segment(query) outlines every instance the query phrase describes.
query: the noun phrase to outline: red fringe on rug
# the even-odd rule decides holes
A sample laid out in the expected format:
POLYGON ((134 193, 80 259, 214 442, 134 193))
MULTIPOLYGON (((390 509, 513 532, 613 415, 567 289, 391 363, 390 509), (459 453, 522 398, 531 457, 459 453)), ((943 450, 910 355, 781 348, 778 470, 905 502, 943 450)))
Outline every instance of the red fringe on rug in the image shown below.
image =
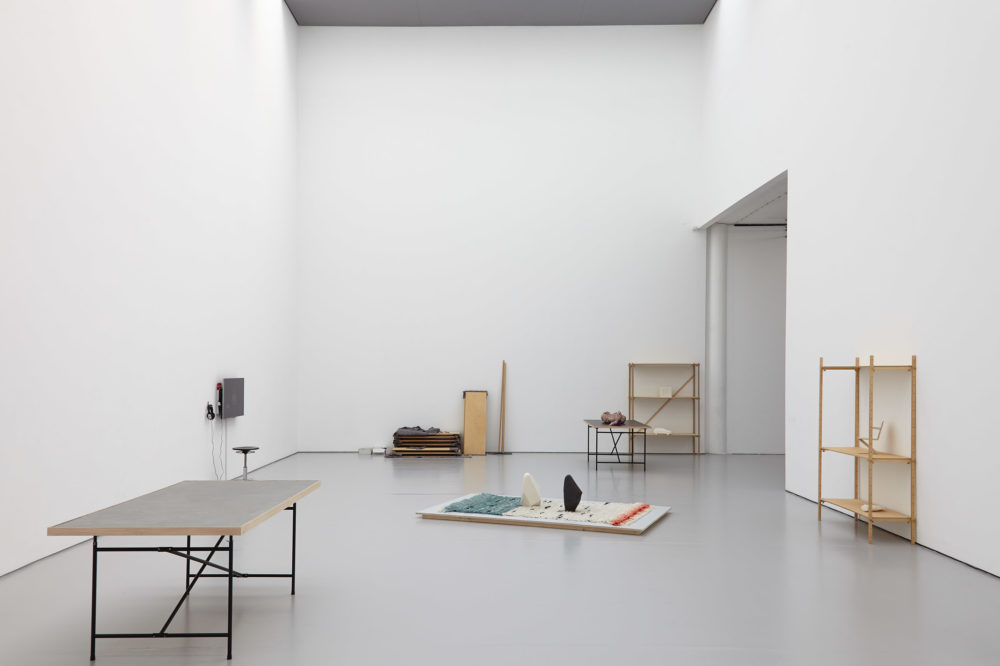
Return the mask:
POLYGON ((618 526, 626 522, 637 515, 651 508, 649 504, 642 504, 634 509, 623 514, 609 523, 613 526, 618 526))

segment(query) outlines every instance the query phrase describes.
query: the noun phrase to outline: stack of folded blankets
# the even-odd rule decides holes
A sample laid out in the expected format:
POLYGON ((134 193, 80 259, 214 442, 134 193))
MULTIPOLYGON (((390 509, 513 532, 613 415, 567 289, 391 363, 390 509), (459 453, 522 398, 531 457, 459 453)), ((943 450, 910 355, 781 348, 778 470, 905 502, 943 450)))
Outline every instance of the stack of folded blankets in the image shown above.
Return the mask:
POLYGON ((425 456, 462 456, 461 433, 443 432, 437 428, 431 428, 425 429, 419 426, 403 427, 396 430, 393 437, 393 448, 387 453, 387 457, 408 456, 412 457, 425 456))

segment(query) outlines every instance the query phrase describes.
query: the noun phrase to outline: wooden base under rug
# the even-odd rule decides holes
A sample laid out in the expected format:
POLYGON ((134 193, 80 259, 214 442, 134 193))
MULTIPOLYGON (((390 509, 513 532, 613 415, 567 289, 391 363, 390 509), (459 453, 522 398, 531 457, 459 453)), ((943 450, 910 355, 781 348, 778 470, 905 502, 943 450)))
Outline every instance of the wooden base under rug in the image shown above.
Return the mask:
POLYGON ((514 525, 549 528, 637 535, 641 535, 651 526, 667 515, 671 507, 651 505, 649 509, 627 524, 613 525, 604 523, 578 522, 563 519, 539 518, 473 513, 445 512, 443 508, 454 503, 474 497, 475 493, 459 497, 433 506, 416 513, 422 518, 427 519, 514 525))

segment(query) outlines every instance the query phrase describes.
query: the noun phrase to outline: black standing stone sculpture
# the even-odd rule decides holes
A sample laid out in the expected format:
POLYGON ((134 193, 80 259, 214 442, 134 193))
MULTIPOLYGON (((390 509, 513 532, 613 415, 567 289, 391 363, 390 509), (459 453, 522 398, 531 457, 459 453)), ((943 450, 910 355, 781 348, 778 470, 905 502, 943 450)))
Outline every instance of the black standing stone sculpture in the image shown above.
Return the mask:
POLYGON ((575 512, 582 498, 582 492, 574 480, 571 475, 566 475, 564 481, 564 504, 566 511, 575 512))

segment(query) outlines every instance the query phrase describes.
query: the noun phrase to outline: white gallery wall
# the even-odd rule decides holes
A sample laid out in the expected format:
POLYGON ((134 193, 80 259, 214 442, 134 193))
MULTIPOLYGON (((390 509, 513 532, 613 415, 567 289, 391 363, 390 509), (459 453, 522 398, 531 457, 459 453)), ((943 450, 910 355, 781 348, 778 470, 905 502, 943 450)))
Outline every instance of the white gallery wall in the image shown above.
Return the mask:
MULTIPOLYGON (((705 238, 691 230, 783 171, 789 172, 785 442, 787 489, 815 500, 818 357, 848 363, 871 352, 887 362, 919 357, 919 542, 1000 575, 1000 535, 988 521, 999 509, 1000 450, 992 442, 990 369, 998 360, 994 248, 1000 240, 991 193, 1000 171, 1000 94, 992 83, 1000 45, 994 38, 1000 7, 984 2, 826 3, 785 0, 719 0, 705 26, 556 28, 298 28, 280 0, 8 1, 0 4, 0 453, 0 516, 8 530, 0 560, 4 572, 73 542, 44 537, 44 526, 185 478, 212 478, 210 428, 202 412, 221 376, 247 377, 247 415, 231 423, 228 444, 259 444, 258 465, 298 450, 348 450, 385 443, 400 424, 462 429, 462 389, 490 390, 488 448, 495 449, 501 359, 508 360, 508 451, 580 451, 584 418, 625 405, 628 361, 704 360, 705 238)), ((904 478, 887 478, 887 498, 902 497, 904 478)), ((833 466, 829 484, 846 484, 846 470, 833 466)))
POLYGON ((508 361, 507 451, 581 451, 585 444, 583 419, 626 407, 628 361, 702 361, 704 341, 704 236, 691 230, 700 165, 701 26, 570 28, 302 28, 299 33, 300 319, 300 449, 345 450, 389 443, 394 429, 407 424, 462 429, 462 390, 488 389, 488 450, 496 448, 501 360, 508 361))
MULTIPOLYGON (((996 249, 1000 244, 994 192, 1000 169, 995 157, 1000 149, 1000 90, 993 84, 1000 51, 994 28, 1000 24, 1000 4, 967 0, 943 5, 929 1, 805 3, 789 0, 720 0, 704 27, 705 64, 706 182, 699 217, 707 219, 787 168, 789 196, 786 392, 786 487, 794 493, 816 499, 818 358, 847 363, 873 353, 880 362, 907 362, 911 354, 918 355, 918 540, 924 545, 1000 575, 1000 534, 991 521, 1000 509, 996 485, 1000 462, 991 416, 995 382, 989 370, 1000 362, 996 332, 999 324, 996 249)), ((829 470, 828 483, 846 483, 847 468, 829 470)))
POLYGON ((786 244, 784 228, 741 228, 733 226, 728 229, 727 249, 726 338, 726 452, 733 454, 782 454, 785 446, 784 427, 785 374, 784 369, 785 342, 786 244))
MULTIPOLYGON (((7 0, 0 4, 0 345, 0 522, 4 527, 0 572, 9 571, 77 540, 45 537, 47 526, 186 478, 213 478, 210 427, 203 414, 218 378, 246 376, 246 416, 231 421, 228 443, 261 445, 257 465, 295 452, 294 383, 295 24, 281 0, 143 1, 7 0)), ((239 465, 235 454, 228 464, 232 476, 239 465)))

